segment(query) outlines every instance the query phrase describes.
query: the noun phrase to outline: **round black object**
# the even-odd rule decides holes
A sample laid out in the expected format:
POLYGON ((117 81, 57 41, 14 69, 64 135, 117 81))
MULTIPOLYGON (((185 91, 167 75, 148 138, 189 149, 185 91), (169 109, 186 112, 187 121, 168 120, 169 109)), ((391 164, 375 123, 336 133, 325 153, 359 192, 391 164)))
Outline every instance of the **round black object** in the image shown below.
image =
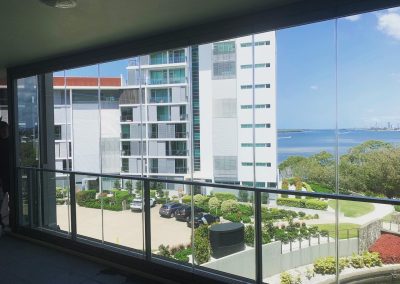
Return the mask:
POLYGON ((218 258, 226 256, 233 253, 239 252, 245 248, 244 237, 244 225, 241 223, 225 223, 219 224, 212 225, 209 229, 211 249, 212 249, 212 255, 214 258, 218 258))

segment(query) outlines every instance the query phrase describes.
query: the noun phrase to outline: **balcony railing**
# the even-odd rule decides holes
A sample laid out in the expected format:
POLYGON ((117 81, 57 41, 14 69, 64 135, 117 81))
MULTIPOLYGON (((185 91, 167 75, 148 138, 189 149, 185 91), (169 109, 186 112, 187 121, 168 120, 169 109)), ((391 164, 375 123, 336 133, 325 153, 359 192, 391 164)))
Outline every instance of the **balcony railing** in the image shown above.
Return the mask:
MULTIPOLYGON (((393 205, 400 206, 400 200, 359 196, 266 188, 246 187, 238 185, 143 177, 18 167, 17 206, 18 226, 34 236, 39 232, 82 244, 92 245, 150 263, 155 262, 180 270, 207 275, 229 283, 240 281, 250 283, 280 283, 280 277, 298 277, 311 279, 309 283, 337 283, 349 277, 365 279, 371 273, 393 272, 390 266, 379 262, 379 255, 375 263, 368 263, 368 268, 358 269, 358 265, 371 246, 371 241, 380 240, 381 232, 395 236, 399 230, 399 220, 391 221, 381 214, 393 211, 393 205), (171 213, 157 205, 153 208, 155 200, 161 203, 172 201, 187 203, 180 218, 188 224, 157 217, 158 213, 167 215, 171 213), (345 202, 356 202, 358 206, 372 204, 374 214, 370 213, 361 217, 344 216, 339 211, 345 202), (298 208, 276 205, 276 196, 289 194, 293 203, 329 204, 331 210, 298 208), (220 223, 215 225, 212 219, 206 226, 200 225, 198 215, 189 213, 200 211, 217 216, 220 223), (228 210, 234 201, 227 202, 218 209, 218 199, 227 198, 240 199, 235 210, 227 214, 218 210, 228 210), (151 197, 154 188, 161 186, 162 191, 173 190, 177 196, 151 197), (328 267, 325 274, 318 274, 317 260, 329 256, 328 260, 320 263, 328 267), (132 209, 140 212, 121 215, 114 210, 132 209), (222 238, 217 233, 225 227, 231 232, 222 238), (126 200, 132 200, 132 191, 137 195, 131 206, 126 200), (57 190, 54 178, 58 174, 63 174, 57 182, 57 190), (357 224, 350 228, 352 218, 357 218, 357 224), (184 189, 187 196, 177 197, 184 189), (269 196, 269 201, 265 202, 265 196, 269 196), (103 210, 110 210, 104 215, 103 210), (119 191, 111 190, 118 187, 119 191), (123 196, 128 197, 124 202, 123 196)), ((177 167, 176 172, 188 171, 186 167, 177 167)), ((151 172, 157 172, 159 167, 152 167, 151 172)), ((123 166, 121 171, 125 172, 127 168, 123 166)))

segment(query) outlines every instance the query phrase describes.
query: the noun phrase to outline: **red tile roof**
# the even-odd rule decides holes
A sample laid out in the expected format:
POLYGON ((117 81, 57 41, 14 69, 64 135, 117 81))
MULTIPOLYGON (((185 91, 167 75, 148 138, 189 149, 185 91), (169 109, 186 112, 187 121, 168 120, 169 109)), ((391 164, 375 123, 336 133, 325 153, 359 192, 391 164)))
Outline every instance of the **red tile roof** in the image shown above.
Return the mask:
MULTIPOLYGON (((69 86, 91 86, 95 87, 98 86, 98 78, 96 77, 65 77, 67 78, 61 77, 53 77, 53 85, 56 86, 64 86, 65 78, 66 80, 66 85, 69 86)), ((101 77, 100 80, 100 86, 107 87, 117 87, 121 86, 121 78, 117 77, 101 77)))

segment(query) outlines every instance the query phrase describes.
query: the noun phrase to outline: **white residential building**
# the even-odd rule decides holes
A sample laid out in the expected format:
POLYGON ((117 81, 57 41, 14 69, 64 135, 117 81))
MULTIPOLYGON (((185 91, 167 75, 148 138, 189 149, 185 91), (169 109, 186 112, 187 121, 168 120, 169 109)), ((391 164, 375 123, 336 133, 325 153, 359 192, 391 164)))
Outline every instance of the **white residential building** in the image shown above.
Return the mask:
POLYGON ((275 32, 253 35, 199 46, 199 98, 200 120, 200 170, 195 173, 195 178, 210 180, 217 182, 240 184, 250 186, 254 185, 253 150, 254 143, 255 149, 255 179, 257 187, 275 187, 277 180, 277 138, 276 109, 275 32), (255 130, 255 144, 253 140, 253 123, 255 130), (253 121, 253 94, 254 98, 254 124, 253 121))

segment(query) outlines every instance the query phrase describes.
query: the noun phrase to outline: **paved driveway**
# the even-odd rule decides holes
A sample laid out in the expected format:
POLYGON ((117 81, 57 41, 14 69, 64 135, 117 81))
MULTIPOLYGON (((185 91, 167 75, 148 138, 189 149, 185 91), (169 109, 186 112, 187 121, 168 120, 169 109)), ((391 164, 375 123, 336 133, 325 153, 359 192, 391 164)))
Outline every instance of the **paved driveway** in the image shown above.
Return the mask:
MULTIPOLYGON (((143 225, 141 212, 131 212, 130 210, 120 211, 115 211, 103 210, 104 241, 142 250, 143 248, 143 225)), ((161 205, 157 205, 151 209, 151 226, 152 250, 156 250, 160 244, 175 246, 181 244, 189 244, 191 240, 191 229, 186 226, 186 222, 181 222, 177 221, 173 218, 169 219, 160 217, 158 212, 161 205)), ((97 239, 102 240, 102 219, 101 210, 77 206, 77 230, 78 234, 91 237, 97 239)), ((68 230, 69 218, 67 205, 57 205, 57 218, 58 224, 62 230, 68 230)))

